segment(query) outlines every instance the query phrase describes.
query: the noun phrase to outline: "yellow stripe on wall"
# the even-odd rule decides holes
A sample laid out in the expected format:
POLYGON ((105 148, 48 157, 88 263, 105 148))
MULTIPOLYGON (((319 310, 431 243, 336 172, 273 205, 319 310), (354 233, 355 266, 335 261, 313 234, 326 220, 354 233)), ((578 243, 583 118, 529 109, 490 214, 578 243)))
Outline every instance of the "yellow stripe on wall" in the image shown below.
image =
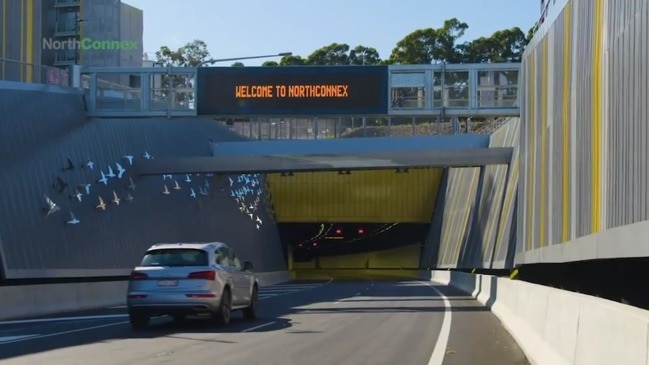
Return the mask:
POLYGON ((591 103, 592 111, 592 162, 591 176, 592 186, 592 198, 591 233, 599 232, 601 227, 601 180, 600 176, 601 156, 601 119, 600 107, 602 91, 601 89, 602 85, 601 75, 602 71, 602 55, 603 17, 602 11, 603 5, 603 0, 595 0, 595 9, 594 20, 595 22, 593 40, 593 52, 592 57, 593 63, 592 72, 593 78, 592 99, 591 103))
POLYGON ((528 120, 524 121, 528 126, 529 137, 527 150, 528 158, 526 170, 527 180, 527 193, 525 197, 527 206, 527 238, 526 250, 532 250, 533 246, 533 213, 535 198, 533 188, 534 171, 535 137, 535 100, 536 96, 535 87, 535 79, 536 75, 535 64, 535 50, 528 56, 528 76, 526 77, 528 88, 528 120))
MULTIPOLYGON (((6 40, 7 30, 6 32, 7 26, 7 1, 9 0, 2 0, 2 12, 3 16, 2 23, 2 59, 6 59, 6 40)), ((5 61, 2 61, 2 76, 4 80, 5 78, 5 67, 6 69, 5 61)))
MULTIPOLYGON (((25 0, 21 0, 20 7, 20 44, 20 58, 19 56, 20 61, 24 61, 24 55, 25 33, 25 15, 24 17, 25 0)), ((24 81, 24 67, 20 67, 20 81, 24 81)))
POLYGON ((562 189, 562 242, 567 242, 570 238, 570 213, 570 147, 570 96, 571 60, 571 52, 572 28, 571 24, 572 16, 571 7, 572 3, 569 2, 564 9, 563 15, 564 19, 563 76, 563 119, 563 131, 562 136, 563 140, 562 153, 563 160, 562 189))
POLYGON ((34 70, 33 53, 33 22, 34 0, 27 0, 27 15, 26 38, 27 42, 26 43, 26 82, 33 82, 33 75, 36 70, 34 70))
POLYGON ((546 238, 546 220, 547 198, 547 145, 547 117, 548 99, 547 95, 548 91, 547 81, 550 76, 548 72, 548 35, 542 40, 541 71, 541 111, 540 130, 541 134, 540 149, 541 158, 540 167, 540 202, 539 247, 543 247, 547 245, 546 238))

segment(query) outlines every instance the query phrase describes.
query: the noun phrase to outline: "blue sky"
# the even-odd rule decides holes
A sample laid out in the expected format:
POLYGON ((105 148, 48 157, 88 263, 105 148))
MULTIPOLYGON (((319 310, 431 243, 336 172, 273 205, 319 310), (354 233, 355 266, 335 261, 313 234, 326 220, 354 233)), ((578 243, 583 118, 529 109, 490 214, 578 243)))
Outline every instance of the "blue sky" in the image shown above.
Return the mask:
MULTIPOLYGON (((206 42, 213 58, 228 58, 289 52, 306 57, 314 50, 334 42, 375 47, 383 58, 387 58, 398 41, 416 29, 441 26, 444 20, 455 17, 469 25, 465 41, 491 34, 497 30, 517 26, 526 32, 540 16, 540 0, 242 0, 232 1, 210 0, 122 0, 144 11, 144 49, 150 56, 164 44, 174 49, 197 38, 206 42)), ((243 61, 248 66, 260 65, 265 59, 243 61)))

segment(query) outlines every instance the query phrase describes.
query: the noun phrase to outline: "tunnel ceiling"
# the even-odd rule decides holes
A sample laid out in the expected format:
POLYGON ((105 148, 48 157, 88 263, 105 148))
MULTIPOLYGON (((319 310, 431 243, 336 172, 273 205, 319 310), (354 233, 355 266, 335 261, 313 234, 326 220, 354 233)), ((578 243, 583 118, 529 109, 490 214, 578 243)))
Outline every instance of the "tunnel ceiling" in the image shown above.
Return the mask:
POLYGON ((438 168, 423 168, 404 171, 391 169, 387 170, 332 172, 295 173, 291 175, 281 174, 268 174, 268 180, 276 217, 277 223, 355 223, 359 222, 386 223, 400 222, 405 223, 430 223, 434 205, 438 192, 443 170, 438 168))

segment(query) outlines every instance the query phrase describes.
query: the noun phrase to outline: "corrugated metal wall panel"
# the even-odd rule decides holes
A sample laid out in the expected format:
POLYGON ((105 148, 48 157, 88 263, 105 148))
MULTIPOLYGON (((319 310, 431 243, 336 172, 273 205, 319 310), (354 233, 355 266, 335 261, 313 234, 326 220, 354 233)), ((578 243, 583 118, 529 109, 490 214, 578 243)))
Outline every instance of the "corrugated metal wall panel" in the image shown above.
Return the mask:
POLYGON ((467 233, 466 229, 476 197, 480 172, 480 168, 450 168, 448 171, 448 187, 445 200, 446 202, 443 214, 442 231, 442 237, 440 243, 440 253, 438 259, 438 267, 444 268, 457 266, 467 233))
MULTIPOLYGON (((19 272, 39 272, 51 275, 68 275, 73 270, 87 270, 85 276, 91 275, 92 270, 130 269, 149 245, 159 241, 189 241, 222 240, 231 244, 242 257, 254 261, 259 270, 275 270, 285 268, 283 252, 275 224, 265 208, 267 203, 255 193, 246 194, 246 203, 254 219, 234 201, 227 177, 191 177, 192 182, 184 182, 184 175, 166 181, 160 176, 140 178, 130 173, 130 165, 123 155, 134 155, 134 165, 147 150, 156 157, 206 156, 211 154, 208 136, 216 140, 230 140, 238 138, 212 120, 188 119, 126 119, 89 121, 44 145, 31 144, 30 156, 19 163, 4 163, 0 173, 0 229, 2 233, 2 251, 10 277, 19 272), (121 179, 113 177, 107 185, 96 182, 100 177, 99 170, 106 171, 109 164, 117 171, 116 162, 128 170, 121 179), (45 202, 45 194, 60 207, 60 211, 46 218, 43 209, 45 202), (78 201, 73 196, 78 185, 91 184, 90 193, 78 201), (54 186, 57 176, 69 185, 60 194, 54 186), (70 218, 70 210, 82 222, 77 225, 65 225, 70 218), (100 195, 108 206, 105 211, 95 209, 100 195), (76 166, 73 170, 63 171, 68 157, 76 166), (119 205, 112 203, 113 191, 122 199, 119 205), (95 162, 94 170, 84 167, 88 158, 95 162), (128 190, 129 177, 133 178, 137 190, 128 190), (160 192, 166 182, 171 191, 169 196, 160 192), (196 198, 189 197, 192 187, 197 194, 196 198), (134 197, 132 203, 125 200, 129 193, 134 197), (177 179, 181 190, 172 189, 177 179), (263 222, 257 230, 257 217, 263 222)), ((47 117, 41 118, 41 109, 24 109, 22 117, 29 120, 40 119, 42 123, 48 123, 47 117)), ((48 93, 36 93, 25 96, 40 99, 42 109, 54 110, 57 105, 47 103, 48 93)), ((6 130, 7 124, 20 121, 0 118, 2 130, 6 130)), ((264 185, 264 178, 260 177, 260 190, 264 185)))
POLYGON ((649 96, 646 86, 649 82, 646 61, 649 57, 649 0, 571 0, 540 40, 528 50, 522 63, 520 96, 522 124, 520 137, 521 167, 518 237, 518 245, 526 251, 571 240, 600 231, 649 219, 649 166, 646 157, 649 153, 649 96), (546 163, 540 163, 545 148, 547 154, 546 163))
POLYGON ((649 97, 647 90, 649 79, 646 62, 649 57, 649 34, 648 17, 649 5, 647 1, 635 0, 623 2, 613 2, 608 5, 607 20, 608 24, 607 37, 608 41, 607 62, 609 66, 608 79, 608 141, 607 146, 609 158, 607 180, 607 212, 606 227, 613 227, 630 224, 649 219, 648 203, 649 171, 647 164, 649 130, 647 126, 649 97))
POLYGON ((512 146, 514 149, 510 166, 506 171, 507 175, 505 179, 501 210, 497 224, 497 234, 495 240, 494 256, 492 260, 492 268, 508 268, 512 266, 513 262, 507 262, 510 252, 517 248, 510 246, 512 228, 514 224, 514 220, 519 218, 514 215, 515 207, 515 199, 519 186, 520 158, 520 135, 521 123, 519 118, 513 118, 501 128, 508 128, 508 141, 505 142, 507 146, 512 146))

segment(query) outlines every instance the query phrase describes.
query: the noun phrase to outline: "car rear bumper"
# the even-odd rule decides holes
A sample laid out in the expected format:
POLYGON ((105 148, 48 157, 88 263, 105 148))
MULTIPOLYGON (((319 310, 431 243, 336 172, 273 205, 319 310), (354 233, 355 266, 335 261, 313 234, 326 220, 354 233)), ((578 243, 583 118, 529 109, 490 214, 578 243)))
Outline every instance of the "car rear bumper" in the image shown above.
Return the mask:
MULTIPOLYGON (((129 293, 129 297, 127 300, 127 307, 129 311, 145 312, 152 315, 181 314, 194 314, 214 312, 217 311, 220 303, 220 299, 217 295, 207 298, 191 298, 183 293, 166 294, 162 295, 155 293, 148 295, 145 293, 129 293)), ((211 293, 202 293, 206 295, 211 293)))

